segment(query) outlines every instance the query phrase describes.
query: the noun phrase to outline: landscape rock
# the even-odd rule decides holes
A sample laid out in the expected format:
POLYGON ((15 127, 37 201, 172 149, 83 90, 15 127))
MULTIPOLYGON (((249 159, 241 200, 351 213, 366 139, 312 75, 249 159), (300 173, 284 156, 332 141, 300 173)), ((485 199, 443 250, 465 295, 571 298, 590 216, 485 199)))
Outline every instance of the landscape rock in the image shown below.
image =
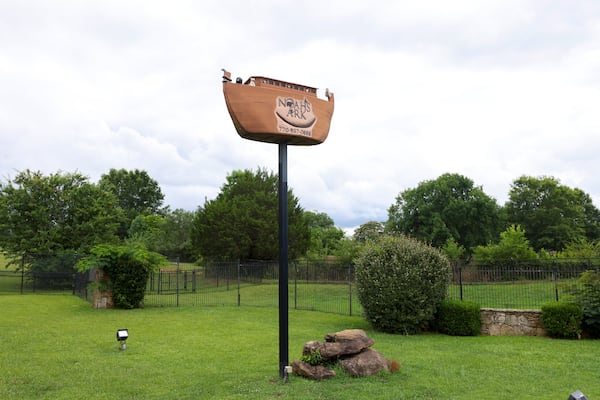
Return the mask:
POLYGON ((294 374, 316 380, 322 380, 331 378, 335 376, 335 372, 327 368, 338 363, 347 374, 353 377, 361 377, 374 375, 383 370, 388 371, 398 371, 399 363, 394 360, 388 361, 382 354, 370 348, 374 343, 373 339, 369 338, 362 329, 350 329, 325 335, 325 342, 311 341, 304 344, 302 361, 292 361, 292 370, 294 374))
POLYGON ((382 354, 375 350, 371 349, 367 349, 360 353, 350 357, 341 360, 340 363, 344 371, 353 377, 362 377, 374 375, 383 370, 389 370, 387 359, 382 354))
POLYGON ((363 329, 350 329, 332 333, 325 335, 325 342, 347 342, 356 341, 365 342, 370 340, 363 329))
POLYGON ((374 340, 368 337, 364 331, 359 329, 353 329, 326 335, 325 338, 326 342, 312 341, 305 343, 303 350, 303 355, 309 356, 315 352, 319 353, 324 361, 335 359, 348 355, 356 354, 370 347, 374 344, 374 340))
POLYGON ((291 363, 293 373, 297 375, 305 377, 309 379, 320 381, 324 380, 329 379, 336 376, 335 371, 328 369, 321 365, 311 365, 303 361, 298 361, 296 360, 291 363))

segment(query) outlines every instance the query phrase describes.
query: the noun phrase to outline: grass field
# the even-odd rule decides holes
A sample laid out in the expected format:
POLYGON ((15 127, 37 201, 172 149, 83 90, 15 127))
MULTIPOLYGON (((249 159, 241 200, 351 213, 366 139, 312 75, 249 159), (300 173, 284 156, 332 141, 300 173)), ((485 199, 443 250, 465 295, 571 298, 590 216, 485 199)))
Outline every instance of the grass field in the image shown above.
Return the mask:
MULTIPOLYGON (((544 303, 556 301, 555 283, 541 280, 519 282, 470 284, 463 286, 463 300, 474 301, 484 308, 540 309, 544 303)), ((292 282, 289 286, 289 303, 292 308, 336 313, 348 315, 360 315, 362 311, 355 285, 351 287, 347 284, 310 284, 302 283, 295 286, 292 282)), ((150 306, 173 306, 178 301, 180 305, 238 305, 238 290, 237 285, 217 287, 204 287, 193 293, 189 288, 185 291, 182 285, 178 300, 173 289, 160 295, 155 291, 146 293, 146 304, 150 306)), ((269 284, 252 285, 242 284, 239 290, 239 304, 243 306, 277 306, 278 296, 278 288, 277 283, 269 284)), ((558 299, 563 300, 568 298, 565 289, 565 285, 573 281, 564 280, 558 284, 558 299)), ((458 286, 452 284, 448 290, 450 299, 460 299, 460 291, 458 286)))
MULTIPOLYGON (((503 283, 484 283, 463 285, 463 299, 477 302, 483 308, 503 308, 526 309, 540 309, 543 304, 552 301, 556 301, 556 289, 558 289, 558 300, 565 300, 568 296, 564 288, 568 284, 573 283, 573 280, 564 280, 558 283, 557 288, 553 282, 541 280, 539 281, 507 282, 503 283)), ((449 288, 449 296, 453 299, 460 299, 460 287, 452 284, 449 288)))
POLYGON ((278 379, 278 321, 276 308, 254 307, 157 307, 133 310, 93 310, 88 303, 74 296, 58 295, 0 295, 0 399, 358 399, 566 399, 573 390, 580 389, 591 399, 600 397, 600 341, 572 341, 530 337, 451 337, 437 334, 412 336, 390 335, 372 332, 362 318, 304 311, 290 311, 290 358, 300 358, 302 345, 309 340, 320 340, 327 333, 349 328, 363 328, 375 339, 374 348, 401 363, 400 372, 359 379, 346 377, 340 370, 334 380, 322 382, 312 382, 293 376, 287 384, 278 379), (126 351, 119 351, 115 336, 117 328, 128 328, 130 335, 126 351))
MULTIPOLYGON (((175 293, 165 294, 147 293, 145 297, 145 305, 150 306, 174 306, 178 300, 180 306, 197 305, 222 306, 226 305, 233 306, 240 304, 242 306, 277 307, 278 303, 278 283, 254 285, 244 284, 239 289, 239 300, 237 286, 233 285, 228 288, 226 286, 205 288, 196 292, 184 291, 177 297, 175 293)), ((301 284, 297 285, 291 284, 288 289, 289 297, 289 306, 294 309, 328 312, 346 315, 359 315, 363 312, 354 287, 352 295, 352 301, 350 301, 350 286, 342 284, 301 284)))

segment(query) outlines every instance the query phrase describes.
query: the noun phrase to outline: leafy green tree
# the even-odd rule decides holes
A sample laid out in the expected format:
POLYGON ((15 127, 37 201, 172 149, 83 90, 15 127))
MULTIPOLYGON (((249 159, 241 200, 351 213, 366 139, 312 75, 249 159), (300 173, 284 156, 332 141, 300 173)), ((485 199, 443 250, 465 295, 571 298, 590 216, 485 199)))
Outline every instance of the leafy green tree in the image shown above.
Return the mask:
POLYGON ((161 214, 164 197, 157 181, 151 178, 146 171, 140 170, 129 171, 124 169, 111 169, 108 174, 102 175, 99 182, 99 186, 103 189, 114 194, 118 201, 118 205, 123 211, 123 219, 119 231, 120 238, 126 238, 127 234, 132 222, 138 215, 149 214, 161 214))
POLYGON ((456 262, 461 259, 464 255, 466 251, 464 247, 458 244, 453 238, 449 238, 446 242, 442 248, 443 251, 447 256, 451 262, 456 262))
POLYGON ((559 251, 563 249, 570 243, 585 240, 595 241, 599 239, 600 221, 600 212, 592 203, 590 196, 579 189, 573 189, 561 184, 558 180, 552 177, 543 177, 539 178, 523 176, 513 182, 509 195, 509 199, 505 206, 509 223, 522 225, 534 249, 539 250, 544 249, 552 251, 559 251))
POLYGON ((340 247, 340 242, 344 236, 344 232, 340 229, 335 227, 333 219, 329 217, 326 213, 320 212, 305 211, 304 216, 310 230, 310 245, 308 251, 308 256, 312 258, 319 258, 334 254, 334 252, 340 247))
POLYGON ((481 261, 506 260, 531 259, 538 258, 537 254, 530 244, 523 229, 518 225, 512 225, 499 235, 501 238, 499 244, 491 244, 484 246, 479 246, 474 249, 473 255, 476 260, 481 261))
POLYGON ((473 181, 460 174, 442 174, 438 179, 421 182, 416 188, 405 190, 396 199, 396 203, 389 208, 386 229, 387 233, 396 233, 405 234, 432 244, 434 246, 440 248, 451 238, 468 251, 475 246, 484 244, 496 239, 499 231, 500 217, 499 208, 495 200, 485 194, 481 188, 474 186, 473 181))
POLYGON ((385 225, 381 222, 375 221, 368 221, 357 228, 354 232, 353 236, 353 240, 360 243, 364 243, 371 240, 377 240, 380 236, 384 234, 385 229, 385 225))
POLYGON ((353 265, 355 260, 358 256, 362 250, 364 243, 358 242, 354 240, 347 237, 343 237, 340 241, 336 249, 333 254, 336 258, 337 263, 344 266, 353 265))
MULTIPOLYGON (((279 255, 278 234, 278 177, 260 168, 255 172, 248 170, 236 170, 229 175, 216 198, 205 202, 204 206, 197 210, 192 226, 192 242, 195 249, 203 257, 216 259, 223 258, 253 259, 268 260, 277 259, 279 255)), ((289 188, 288 193, 288 231, 289 257, 294 258, 305 254, 309 244, 310 232, 303 210, 300 206, 298 200, 289 188)))
POLYGON ((181 209, 174 209, 176 210, 166 212, 165 219, 165 224, 163 225, 164 233, 164 240, 162 248, 160 252, 172 259, 177 259, 188 262, 194 260, 195 256, 191 240, 191 231, 195 213, 181 209))
POLYGON ((162 247, 165 240, 165 217, 155 214, 142 215, 137 216, 132 222, 128 234, 130 241, 142 243, 151 251, 158 251, 162 247))
POLYGON ((194 213, 180 209, 173 210, 175 211, 166 210, 164 215, 153 214, 137 216, 132 222, 129 232, 128 242, 141 242, 151 251, 157 252, 173 260, 177 259, 181 261, 192 261, 194 256, 190 238, 192 222, 194 217, 194 213))
POLYGON ((561 258, 589 258, 587 259, 596 258, 600 258, 600 241, 594 242, 579 240, 581 241, 572 242, 566 245, 565 249, 557 253, 557 256, 561 258))
POLYGON ((18 257, 26 253, 62 253, 71 251, 86 252, 94 245, 103 242, 112 242, 117 240, 116 234, 120 217, 114 196, 89 182, 88 178, 78 173, 58 173, 45 175, 38 171, 24 170, 13 179, 0 184, 0 249, 11 257, 18 257))

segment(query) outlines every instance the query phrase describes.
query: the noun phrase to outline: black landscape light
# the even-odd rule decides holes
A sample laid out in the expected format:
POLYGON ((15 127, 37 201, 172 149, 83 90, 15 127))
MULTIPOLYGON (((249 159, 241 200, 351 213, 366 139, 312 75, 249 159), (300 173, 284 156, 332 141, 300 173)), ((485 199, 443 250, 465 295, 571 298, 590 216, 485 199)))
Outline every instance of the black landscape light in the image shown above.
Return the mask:
POLYGON ((116 338, 118 342, 119 340, 120 346, 120 350, 125 350, 126 348, 126 341, 128 338, 128 329, 118 329, 116 333, 116 338))
POLYGON ((568 399, 569 400, 588 400, 586 396, 579 390, 574 391, 576 392, 571 393, 568 399))

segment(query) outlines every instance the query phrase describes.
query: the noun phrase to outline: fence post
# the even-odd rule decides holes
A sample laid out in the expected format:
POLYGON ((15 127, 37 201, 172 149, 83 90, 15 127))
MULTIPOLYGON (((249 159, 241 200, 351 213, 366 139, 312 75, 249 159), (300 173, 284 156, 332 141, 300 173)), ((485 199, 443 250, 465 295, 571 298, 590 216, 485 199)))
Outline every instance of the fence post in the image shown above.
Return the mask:
POLYGON ((555 293, 555 299, 558 303, 559 300, 559 297, 557 279, 557 273, 556 266, 554 266, 553 269, 553 277, 555 293))
POLYGON ((351 263, 348 268, 348 272, 349 292, 349 315, 352 316, 352 285, 353 271, 351 263))
POLYGON ((176 306, 179 307, 179 277, 180 271, 179 258, 178 256, 176 263, 176 306))
POLYGON ((196 277, 197 273, 195 267, 194 270, 192 272, 192 292, 195 293, 196 291, 196 286, 197 282, 196 281, 196 277))
POLYGON ((310 281, 309 276, 309 261, 307 258, 306 263, 306 284, 309 284, 310 281))
POLYGON ((298 267, 298 262, 296 259, 294 262, 294 309, 297 309, 297 285, 298 267))
POLYGON ((460 266, 458 267, 459 277, 459 282, 460 296, 460 300, 463 301, 463 290, 462 273, 462 266, 460 266))
POLYGON ((162 284, 162 269, 159 269, 159 273, 158 286, 157 284, 158 289, 157 291, 159 295, 161 294, 162 284))
POLYGON ((20 293, 23 294, 24 286, 24 257, 26 256, 22 256, 21 261, 21 282, 20 293))
POLYGON ((229 262, 228 261, 226 265, 225 265, 226 283, 226 290, 229 291, 230 289, 230 283, 231 267, 229 262))
POLYGON ((237 302, 239 308, 241 304, 240 283, 240 262, 238 258, 237 263, 237 302))

